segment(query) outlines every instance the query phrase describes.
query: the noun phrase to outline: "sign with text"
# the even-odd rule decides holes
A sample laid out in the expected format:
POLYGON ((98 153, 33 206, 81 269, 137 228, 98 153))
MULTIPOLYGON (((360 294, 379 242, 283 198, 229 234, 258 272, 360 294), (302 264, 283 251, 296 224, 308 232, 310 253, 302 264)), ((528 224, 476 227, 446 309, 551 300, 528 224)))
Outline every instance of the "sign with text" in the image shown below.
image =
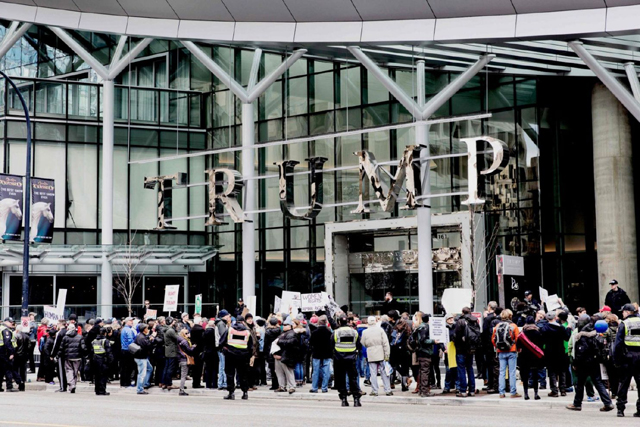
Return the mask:
POLYGON ((524 258, 519 256, 498 255, 497 270, 498 268, 497 275, 524 276, 524 258))
POLYGON ((277 296, 275 296, 274 301, 273 313, 279 313, 281 308, 281 298, 277 296))
POLYGON ((36 243, 51 243, 53 238, 55 211, 55 180, 32 178, 31 182, 32 192, 30 235, 30 241, 36 243))
POLYGON ((147 309, 144 318, 146 319, 144 320, 152 319, 156 319, 157 317, 157 310, 151 309, 147 309))
POLYGON ((20 176, 0 174, 0 239, 17 241, 21 240, 21 235, 23 208, 23 178, 20 176))
POLYGON ((301 308, 301 295, 299 292, 283 291, 281 299, 281 311, 291 314, 297 314, 299 309, 301 308))
POLYGON ((325 298, 324 293, 319 293, 301 294, 301 307, 303 312, 314 312, 319 310, 323 310, 328 301, 325 298))
POLYGON ((546 298, 545 302, 547 309, 547 311, 552 311, 561 308, 561 304, 560 304, 558 295, 554 294, 555 295, 550 295, 546 298))
POLYGON ((541 303, 545 303, 547 300, 549 296, 548 291, 545 289, 541 287, 539 287, 539 292, 541 303))
POLYGON ((51 306, 46 306, 46 304, 43 308, 43 316, 55 322, 62 318, 58 313, 57 309, 55 307, 51 306))
POLYGON ((472 302, 472 289, 454 288, 449 288, 444 290, 441 302, 447 314, 461 313, 464 307, 470 307, 472 302))
POLYGON ((167 285, 165 288, 165 294, 163 307, 163 311, 168 312, 177 311, 178 306, 178 302, 179 292, 180 285, 167 285))
POLYGON ((429 331, 430 339, 435 340, 442 344, 446 345, 449 341, 449 331, 446 325, 446 321, 444 317, 432 317, 429 322, 429 331))

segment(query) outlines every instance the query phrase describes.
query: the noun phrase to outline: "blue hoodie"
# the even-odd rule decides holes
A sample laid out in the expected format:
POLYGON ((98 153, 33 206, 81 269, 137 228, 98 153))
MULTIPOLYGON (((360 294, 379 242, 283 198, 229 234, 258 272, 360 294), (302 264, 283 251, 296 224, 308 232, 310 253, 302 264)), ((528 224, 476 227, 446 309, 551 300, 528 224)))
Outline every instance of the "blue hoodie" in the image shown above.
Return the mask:
POLYGON ((122 329, 121 336, 121 347, 123 351, 128 351, 129 345, 134 341, 136 334, 130 326, 126 326, 122 329))

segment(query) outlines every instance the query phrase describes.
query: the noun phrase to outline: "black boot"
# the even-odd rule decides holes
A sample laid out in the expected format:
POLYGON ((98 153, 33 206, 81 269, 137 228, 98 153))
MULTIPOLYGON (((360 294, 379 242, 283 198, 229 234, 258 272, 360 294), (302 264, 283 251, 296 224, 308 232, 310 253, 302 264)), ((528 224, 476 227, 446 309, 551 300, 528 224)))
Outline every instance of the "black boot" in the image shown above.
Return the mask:
POLYGON ((243 400, 248 400, 248 394, 247 392, 243 392, 242 399, 243 400))
POLYGON ((624 411, 622 409, 618 409, 617 413, 617 417, 624 417, 624 411))
POLYGON ((25 384, 24 382, 19 384, 18 389, 19 391, 24 392, 25 390, 25 384))
POLYGON ((235 396, 234 393, 229 393, 228 395, 223 397, 224 400, 235 400, 235 396))
POLYGON ((345 396, 343 397, 341 397, 342 403, 341 407, 348 407, 349 405, 348 400, 347 402, 347 397, 345 396))
POLYGON ((362 406, 360 402, 360 396, 354 396, 354 407, 360 407, 362 406))

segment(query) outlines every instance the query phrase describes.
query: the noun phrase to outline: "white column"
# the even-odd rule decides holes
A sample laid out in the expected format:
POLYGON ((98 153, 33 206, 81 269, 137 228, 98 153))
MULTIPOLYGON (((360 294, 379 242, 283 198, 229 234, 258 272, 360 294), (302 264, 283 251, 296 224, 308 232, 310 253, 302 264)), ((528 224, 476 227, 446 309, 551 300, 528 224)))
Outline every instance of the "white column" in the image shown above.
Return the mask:
MULTIPOLYGON (((424 199, 417 213, 418 245, 418 265, 419 279, 418 283, 419 301, 419 308, 422 312, 433 314, 433 283, 432 260, 432 236, 430 199, 424 199)), ((426 103, 425 86, 425 61, 417 61, 417 99, 419 108, 423 109, 426 103)), ((430 153, 428 135, 429 129, 427 124, 419 124, 415 129, 416 144, 424 147, 419 154, 421 158, 428 157, 430 153)), ((430 194, 430 160, 421 160, 421 174, 420 178, 421 182, 423 196, 430 194)))
MULTIPOLYGON (((242 227, 242 266, 243 276, 242 295, 245 299, 251 296, 255 296, 255 242, 254 238, 255 230, 254 214, 247 214, 242 227)), ((245 180, 244 209, 245 213, 255 210, 256 180, 248 179, 255 176, 254 167, 254 148, 242 150, 242 175, 245 180)), ((253 147, 255 136, 254 108, 252 103, 244 103, 242 106, 242 143, 243 147, 253 147)))
MULTIPOLYGON (((102 175, 101 198, 101 209, 102 215, 101 219, 102 245, 113 245, 113 166, 114 144, 114 84, 113 80, 105 80, 103 83, 103 129, 102 152, 102 175)), ((101 307, 100 313, 102 317, 111 317, 112 313, 112 266, 106 255, 103 255, 101 272, 102 278, 101 294, 99 303, 101 307)))

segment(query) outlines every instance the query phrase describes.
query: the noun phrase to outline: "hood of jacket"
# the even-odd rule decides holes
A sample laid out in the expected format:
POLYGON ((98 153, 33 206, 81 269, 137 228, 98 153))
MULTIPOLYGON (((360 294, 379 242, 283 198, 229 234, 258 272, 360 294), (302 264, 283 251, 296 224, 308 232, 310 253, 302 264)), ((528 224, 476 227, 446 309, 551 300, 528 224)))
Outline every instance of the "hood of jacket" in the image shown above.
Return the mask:
POLYGON ((73 338, 78 335, 77 330, 76 328, 71 328, 67 330, 66 335, 66 336, 70 336, 68 337, 73 338))
POLYGON ((584 337, 587 338, 592 338, 596 336, 597 335, 597 331, 593 330, 584 330, 582 331, 577 333, 575 337, 577 341, 584 337))

